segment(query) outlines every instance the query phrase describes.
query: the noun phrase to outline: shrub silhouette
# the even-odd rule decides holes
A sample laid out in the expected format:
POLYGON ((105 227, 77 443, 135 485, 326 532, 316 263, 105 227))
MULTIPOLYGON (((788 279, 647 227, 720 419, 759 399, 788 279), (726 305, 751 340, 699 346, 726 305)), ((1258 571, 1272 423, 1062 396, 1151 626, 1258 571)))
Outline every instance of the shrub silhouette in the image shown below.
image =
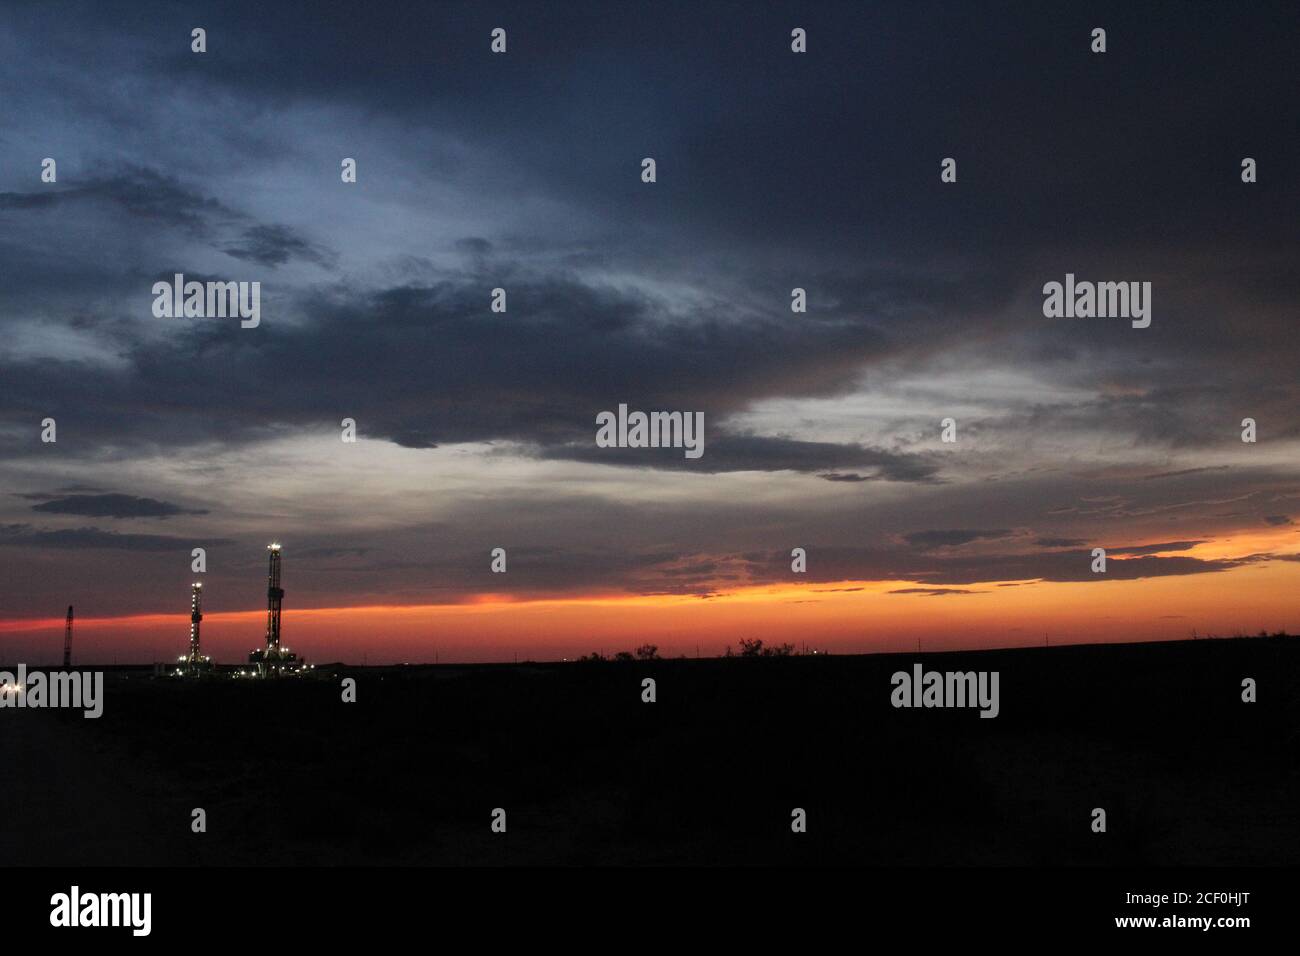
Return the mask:
MULTIPOLYGON (((793 644, 788 643, 772 646, 764 646, 764 642, 760 639, 748 640, 742 638, 739 642, 740 652, 739 656, 747 658, 762 657, 788 657, 793 655, 795 648, 793 644)), ((733 656, 729 647, 726 656, 733 656)))

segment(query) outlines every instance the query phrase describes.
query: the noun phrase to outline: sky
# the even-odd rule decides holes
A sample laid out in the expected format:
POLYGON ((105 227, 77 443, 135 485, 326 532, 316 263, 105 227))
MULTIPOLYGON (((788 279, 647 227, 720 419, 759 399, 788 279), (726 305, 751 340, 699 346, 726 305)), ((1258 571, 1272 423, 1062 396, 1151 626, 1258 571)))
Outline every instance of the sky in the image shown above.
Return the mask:
POLYGON ((230 664, 264 641, 266 543, 283 543, 284 643, 315 661, 544 660, 657 645, 663 655, 715 654, 745 638, 841 653, 1173 638, 1300 629, 1299 252, 1294 4, 633 4, 136 3, 6 5, 0 24, 0 660, 57 660, 66 605, 77 607, 77 657, 103 662, 169 659, 187 650, 190 581, 205 583, 204 651, 230 664), (704 413, 705 453, 596 446, 596 415, 619 407, 704 413), (186 279, 261 283, 261 320, 155 317, 154 282, 186 279), (1151 319, 1044 317, 1043 285, 1078 279, 1151 282, 1151 319), (943 158, 957 159, 957 182, 940 181, 943 158), (807 312, 791 312, 791 289, 806 289, 807 312), (807 53, 791 52, 793 28, 807 30, 807 53), (1093 28, 1107 29, 1107 52, 1091 52, 1093 28), (490 570, 492 548, 506 549, 507 572, 490 570), (506 29, 507 52, 490 51, 493 28, 506 29), (191 51, 192 28, 206 29, 207 52, 191 51), (1256 160, 1258 181, 1242 183, 1242 158, 1256 160), (791 549, 806 549, 807 572, 792 572, 791 549), (507 312, 491 311, 492 289, 506 289, 507 312), (1257 421, 1257 442, 1241 441, 1243 418, 1257 421), (191 573, 194 547, 206 549, 206 572, 191 573), (41 181, 43 158, 57 160, 57 181, 41 181), (356 183, 342 182, 342 159, 356 159, 356 183), (1096 547, 1107 549, 1107 572, 1091 571, 1096 547), (941 441, 942 419, 955 420, 957 441, 941 441))

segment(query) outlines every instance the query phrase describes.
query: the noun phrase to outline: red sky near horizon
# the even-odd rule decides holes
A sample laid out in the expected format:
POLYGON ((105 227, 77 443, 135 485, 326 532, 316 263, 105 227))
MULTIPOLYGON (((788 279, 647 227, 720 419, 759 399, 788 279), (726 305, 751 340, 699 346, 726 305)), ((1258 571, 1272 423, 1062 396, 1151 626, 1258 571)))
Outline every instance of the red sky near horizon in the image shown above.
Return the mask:
MULTIPOLYGON (((1106 582, 1032 582, 1003 587, 980 585, 940 594, 898 594, 900 582, 825 582, 747 587, 705 598, 690 595, 516 600, 491 594, 469 603, 296 609, 289 605, 283 612, 284 643, 314 662, 399 663, 557 660, 600 651, 607 655, 648 643, 658 645, 660 656, 715 656, 743 638, 835 653, 931 651, 1055 644, 1174 639, 1281 631, 1300 634, 1300 610, 1291 596, 1300 592, 1300 563, 1272 562, 1206 575, 1106 582)), ((87 663, 136 663, 173 659, 188 648, 188 614, 76 618, 74 660, 87 663)), ((204 651, 222 663, 238 663, 264 640, 265 610, 205 613, 202 629, 204 651)), ((62 645, 63 618, 0 621, 2 658, 33 664, 58 660, 62 645)))

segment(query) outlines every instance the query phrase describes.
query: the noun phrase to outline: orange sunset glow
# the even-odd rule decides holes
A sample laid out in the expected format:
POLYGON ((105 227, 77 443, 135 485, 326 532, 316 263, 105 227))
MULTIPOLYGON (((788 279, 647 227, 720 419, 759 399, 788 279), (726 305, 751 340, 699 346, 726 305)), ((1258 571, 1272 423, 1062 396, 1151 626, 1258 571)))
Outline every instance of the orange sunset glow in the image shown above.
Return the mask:
MULTIPOLYGON (((653 642, 664 656, 718 655, 744 638, 839 654, 1020 646, 1221 636, 1300 630, 1300 612, 1292 595, 1300 592, 1300 562, 1263 562, 1190 580, 1181 577, 1107 582, 998 582, 927 595, 924 582, 847 581, 749 586, 709 595, 603 596, 525 599, 490 593, 459 603, 286 609, 285 642, 314 661, 367 660, 372 664, 570 659, 594 652, 612 653, 653 642)), ((188 620, 184 614, 78 618, 81 653, 98 661, 138 662, 166 658, 169 651, 182 648, 188 620)), ((266 611, 212 611, 204 616, 205 647, 219 658, 235 661, 261 641, 266 611)), ((34 661, 57 654, 63 619, 0 621, 0 634, 34 661)))

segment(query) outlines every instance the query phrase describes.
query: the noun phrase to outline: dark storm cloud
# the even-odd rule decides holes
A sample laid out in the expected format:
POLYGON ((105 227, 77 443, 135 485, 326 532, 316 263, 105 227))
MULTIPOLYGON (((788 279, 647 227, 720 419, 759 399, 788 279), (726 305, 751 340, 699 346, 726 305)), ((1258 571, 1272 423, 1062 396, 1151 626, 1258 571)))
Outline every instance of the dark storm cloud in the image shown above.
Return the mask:
POLYGON ((923 548, 955 546, 979 540, 1003 538, 1015 533, 1010 529, 974 530, 953 529, 955 530, 930 530, 908 533, 902 536, 911 545, 923 548))
POLYGON ((236 244, 224 247, 223 252, 233 257, 252 261, 273 268, 287 262, 296 257, 324 266, 329 265, 332 257, 285 226, 275 225, 258 225, 246 229, 236 244))
MULTIPOLYGON (((630 220, 695 221, 699 230, 751 237, 755 221, 774 234, 826 250, 868 230, 896 250, 996 248, 998 260, 1019 259, 1057 235, 1095 247, 1112 244, 1118 220, 1133 241, 1165 243, 1173 235, 1228 234, 1267 249, 1274 239, 1294 242, 1281 199, 1297 197, 1296 182, 1281 175, 1285 157, 1294 153, 1298 132, 1275 118, 1293 99, 1287 30, 1260 34, 1260 20, 1294 25, 1294 9, 1279 2, 1237 19, 1179 5, 1104 4, 1093 12, 1121 42, 1104 57, 1089 54, 1087 28, 1051 7, 921 4, 882 12, 845 2, 736 12, 730 4, 660 3, 653 14, 621 4, 498 4, 489 19, 472 2, 373 8, 363 18, 347 6, 298 9, 234 2, 206 12, 212 49, 199 58, 174 36, 189 20, 172 4, 145 4, 109 14, 99 4, 77 7, 82 31, 133 39, 151 53, 137 68, 162 80, 259 102, 301 102, 376 110, 412 127, 440 127, 506 154, 528 143, 527 162, 539 187, 630 220), (1244 201, 1234 175, 1208 176, 1208 171, 1236 166, 1238 142, 1247 142, 1275 170, 1273 203, 1244 201), (628 182, 628 169, 653 152, 664 170, 651 204, 628 182), (510 24, 510 54, 486 54, 489 21, 510 24), (957 155, 962 177, 955 189, 938 184, 938 158, 957 155), (789 54, 789 28, 795 19, 810 32, 810 54, 789 54), (1214 138, 1179 132, 1216 129, 1214 138)), ((47 14, 32 14, 26 29, 59 35, 47 14)))
POLYGON ((65 514, 92 517, 130 518, 135 517, 169 517, 175 515, 207 515, 207 510, 186 509, 170 503, 149 498, 120 494, 99 494, 95 495, 71 495, 52 498, 32 507, 34 511, 50 514, 65 514))
POLYGON ((1049 548, 1075 548, 1083 546, 1087 543, 1086 539, 1059 537, 1043 537, 1035 540, 1035 544, 1040 547, 1049 548))
MULTIPOLYGON (((1204 560, 1187 557, 1141 557, 1109 559, 1106 574, 1092 573, 1089 553, 1011 553, 943 557, 907 551, 816 545, 809 548, 811 559, 805 580, 810 584, 857 580, 906 581, 923 582, 922 588, 898 589, 899 593, 930 594, 937 591, 965 590, 968 586, 1004 582, 998 586, 1020 586, 1040 581, 1104 584, 1108 581, 1215 573, 1274 559, 1267 553, 1234 560, 1204 560)), ((787 552, 711 553, 628 552, 609 548, 575 547, 516 564, 512 556, 511 573, 521 572, 515 587, 531 593, 612 589, 638 594, 703 594, 735 586, 789 583, 789 556, 787 552)), ((428 573, 451 593, 470 591, 488 572, 466 572, 483 564, 469 553, 436 558, 428 573)), ((809 588, 813 592, 860 591, 861 587, 837 588, 809 588)))
MULTIPOLYGON (((515 546, 509 547, 510 594, 522 598, 551 596, 568 593, 585 594, 598 593, 705 596, 718 594, 720 587, 739 586, 750 582, 750 565, 741 557, 729 554, 694 554, 654 549, 638 552, 579 544, 571 547, 515 546)), ((480 551, 471 552, 458 549, 432 556, 418 566, 428 583, 420 590, 424 596, 451 601, 465 600, 478 591, 498 591, 502 586, 500 576, 492 574, 480 551)), ((380 574, 391 573, 394 564, 380 559, 351 567, 349 574, 359 583, 380 574)))
POLYGON ((1205 542, 1201 540, 1191 540, 1189 541, 1177 541, 1130 547, 1115 547, 1106 549, 1108 554, 1142 555, 1148 555, 1171 551, 1183 551, 1188 550, 1205 542))
POLYGON ((219 320, 171 320, 182 334, 123 349, 132 373, 78 368, 75 374, 50 376, 56 361, 7 366, 0 394, 19 411, 63 413, 83 434, 123 443, 135 435, 151 441, 251 440, 277 425, 320 426, 338 421, 332 409, 346 409, 363 435, 421 449, 452 442, 508 440, 534 444, 542 457, 712 471, 797 469, 804 472, 849 469, 888 481, 932 482, 938 466, 921 455, 789 438, 725 433, 716 420, 765 395, 823 392, 826 376, 883 349, 881 336, 869 326, 824 325, 805 330, 763 315, 739 323, 722 314, 678 317, 664 302, 570 279, 521 277, 512 284, 510 318, 496 317, 485 308, 485 288, 474 281, 447 281, 432 287, 398 287, 363 296, 342 292, 309 296, 301 306, 315 321, 285 324, 266 317, 257 331, 219 320), (700 460, 595 447, 595 414, 622 402, 635 408, 703 411, 706 416, 706 454, 700 460), (158 394, 167 396, 167 417, 156 415, 158 394), (215 401, 224 409, 218 418, 209 413, 215 401))
MULTIPOLYGON (((1140 557, 1108 560, 1106 574, 1092 573, 1090 554, 1002 554, 943 557, 883 549, 812 546, 806 582, 812 584, 859 580, 920 582, 918 587, 896 589, 894 593, 942 596, 946 593, 982 593, 969 588, 1000 582, 1070 582, 1103 585, 1109 581, 1215 573, 1270 559, 1266 554, 1243 560, 1203 560, 1187 557, 1140 557)), ((715 595, 733 587, 789 583, 789 552, 713 553, 666 552, 654 549, 639 553, 614 548, 577 545, 560 549, 510 549, 511 593, 519 597, 613 592, 643 595, 715 595)), ((409 593, 455 601, 482 590, 496 590, 499 586, 479 553, 452 549, 413 565, 386 560, 368 561, 345 570, 354 592, 377 586, 397 568, 419 568, 426 583, 409 593)), ((313 587, 337 586, 339 579, 333 575, 313 587)), ((818 593, 862 588, 809 588, 818 593)))
MULTIPOLYGON (((76 221, 96 212, 109 216, 107 227, 138 241, 138 229, 145 228, 160 238, 172 230, 205 242, 229 256, 273 268, 297 259, 328 268, 335 256, 286 225, 255 222, 254 217, 210 196, 170 175, 144 165, 129 165, 114 173, 92 177, 80 184, 46 188, 52 191, 0 192, 0 220, 18 229, 26 221, 36 228, 50 230, 49 224, 22 216, 61 215, 60 222, 76 221)), ((40 272, 16 275, 8 290, 42 282, 46 276, 40 272)))
MULTIPOLYGON (((183 551, 187 556, 194 545, 192 539, 165 535, 124 533, 106 531, 91 527, 51 530, 34 528, 23 524, 0 525, 0 546, 89 550, 97 549, 148 552, 183 551)), ((223 539, 208 539, 205 544, 211 547, 231 543, 223 539)))
POLYGON ((725 434, 709 438, 706 419, 705 453, 700 459, 686 459, 681 449, 597 448, 591 441, 547 448, 544 457, 569 459, 593 463, 686 470, 708 473, 735 471, 781 471, 815 472, 828 468, 874 468, 870 476, 838 477, 832 480, 850 481, 877 480, 926 483, 935 481, 938 465, 919 455, 900 454, 854 445, 803 441, 778 437, 725 434))
POLYGON ((893 594, 910 594, 937 597, 952 595, 970 594, 983 593, 966 589, 938 588, 907 588, 892 590, 886 593, 893 594))
MULTIPOLYGON (((1106 574, 1092 573, 1090 554, 1081 552, 936 556, 910 552, 839 547, 818 547, 806 573, 811 581, 861 580, 903 580, 921 582, 928 586, 963 586, 1003 581, 1104 582, 1110 580, 1128 580, 1226 571, 1243 563, 1231 560, 1204 560, 1188 557, 1141 557, 1108 560, 1106 574)), ((778 571, 780 554, 750 557, 750 568, 760 580, 782 580, 778 571)))
MULTIPOLYGON (((622 4, 497 4, 490 19, 474 4, 379 6, 361 17, 347 5, 295 11, 236 3, 208 13, 214 49, 203 63, 163 39, 180 18, 165 5, 125 21, 155 40, 157 72, 259 99, 298 98, 382 108, 409 123, 441 123, 498 148, 511 148, 522 131, 538 174, 556 190, 616 209, 660 216, 626 185, 626 163, 655 152, 663 164, 656 205, 739 234, 760 220, 771 232, 831 246, 868 224, 909 246, 990 242, 1006 257, 1064 229, 1094 244, 1112 242, 1117 219, 1137 243, 1214 230, 1260 242, 1288 234, 1282 209, 1246 208, 1234 176, 1206 177, 1208 170, 1234 168, 1246 141, 1279 176, 1296 145, 1296 128, 1276 119, 1292 102, 1292 6, 1254 5, 1250 16, 1226 17, 1214 6, 1105 4, 1091 11, 1110 31, 1112 50, 1103 57, 1088 53, 1088 25, 1052 6, 930 4, 881 11, 846 2, 745 10, 727 4, 665 3, 651 11, 622 4), (498 21, 510 26, 510 54, 487 56, 487 30, 498 21), (962 178, 956 190, 938 185, 938 159, 958 155, 962 178), (810 32, 809 55, 789 55, 789 29, 796 21, 810 32)), ((1295 203, 1294 179, 1273 184, 1295 203)))
POLYGON ((216 220, 239 218, 238 214, 215 199, 205 197, 181 184, 178 180, 143 166, 133 166, 117 174, 94 178, 82 184, 61 186, 48 191, 10 192, 0 193, 0 213, 39 210, 70 210, 74 212, 92 206, 109 207, 117 210, 128 220, 137 220, 155 228, 180 227, 197 234, 208 234, 216 220))
MULTIPOLYGON (((159 437, 159 426, 231 441, 314 421, 322 392, 365 410, 367 434, 417 449, 479 438, 536 442, 548 454, 587 455, 585 421, 618 400, 706 410, 712 420, 768 396, 833 394, 904 345, 925 358, 967 335, 1014 334, 1005 356, 1046 358, 1082 378, 1103 361, 1148 387, 1142 396, 1014 413, 987 427, 1012 436, 1047 427, 1128 431, 1159 444, 1206 444, 1206 424, 1248 393, 1279 435, 1296 433, 1293 387, 1261 388, 1257 379, 1231 372, 1216 385, 1179 363, 1151 361, 1153 342, 1211 363, 1226 348, 1250 348, 1212 313, 1182 317, 1175 333, 1159 322, 1140 340, 1115 328, 1038 321, 1037 288, 1060 271, 1037 262, 1069 221, 1070 269, 1109 255, 1114 221, 1142 225, 1176 287, 1179 237, 1250 220, 1223 272, 1250 264, 1252 290, 1273 286, 1282 305, 1296 292, 1285 261, 1254 256, 1244 240, 1275 250, 1296 243, 1277 190, 1295 190, 1290 178, 1273 179, 1269 201, 1242 212, 1241 184, 1206 189, 1203 166, 1223 161, 1198 140, 1174 163, 1160 138, 1127 136, 1124 151, 1076 147, 1112 142, 1116 116, 1157 116, 1162 130, 1186 113, 1203 129, 1208 108, 1230 129, 1270 128, 1275 151, 1295 136, 1267 104, 1290 93, 1274 63, 1291 61, 1287 46, 1236 21, 1214 23, 1219 43, 1249 35, 1255 55, 1232 71, 1218 71, 1223 47, 1205 48, 1197 17, 1113 8, 1110 29, 1134 48, 1189 49, 1177 96, 1159 81, 1168 66, 1117 52, 1102 59, 1062 45, 1075 24, 1055 12, 1017 10, 1014 32, 997 15, 950 5, 888 15, 890 43, 881 47, 879 16, 846 2, 804 12, 816 55, 788 56, 789 17, 777 9, 738 19, 719 8, 682 7, 682 21, 583 4, 563 11, 525 4, 497 10, 511 21, 511 54, 484 55, 485 22, 472 4, 371 12, 326 8, 305 15, 235 3, 210 13, 211 52, 197 57, 172 36, 183 18, 173 6, 146 4, 107 16, 98 5, 76 6, 85 33, 151 51, 130 61, 142 75, 270 107, 375 108, 413 130, 445 129, 492 152, 515 192, 559 197, 620 227, 633 260, 680 267, 697 250, 715 255, 728 285, 772 304, 767 317, 736 316, 730 325, 708 308, 658 335, 659 309, 630 292, 593 288, 564 274, 530 276, 523 291, 511 282, 510 336, 483 322, 482 287, 468 283, 442 297, 445 314, 423 316, 420 289, 356 290, 342 303, 326 288, 298 298, 311 323, 283 336, 231 342, 210 336, 133 359, 134 379, 55 385, 47 405, 82 408, 87 391, 113 395, 103 431, 159 437), (129 414, 159 372, 180 382, 178 418, 195 415, 188 392, 221 395, 231 413, 220 423, 129 414), (809 288, 813 308, 795 324, 774 317, 795 278, 809 288), (652 190, 637 187, 635 164, 647 151, 659 154, 664 174, 652 190), (936 157, 962 151, 960 187, 937 186, 936 157), (251 385, 272 370, 289 378, 276 403, 262 402, 251 385), (230 363, 232 383, 190 372, 199 354, 230 363), (495 386, 492 397, 472 394, 471 376, 495 386), (1027 291, 1029 316, 1004 314, 1027 291), (986 132, 990 109, 1001 117, 997 138, 986 132), (1036 76, 1035 97, 1022 96, 1024 75, 1036 76), (1246 105, 1224 106, 1234 89, 1246 105)), ((129 220, 188 227, 231 256, 272 268, 295 258, 324 266, 334 255, 296 232, 209 198, 166 173, 138 166, 84 184, 0 197, 9 212, 90 203, 113 205, 129 220)), ((932 479, 928 463, 881 450, 858 471, 853 450, 752 443, 737 434, 710 449, 719 467, 782 469, 786 453, 802 453, 832 481, 932 479)), ((53 28, 54 14, 33 12, 18 23, 70 57, 74 42, 53 28)), ((513 246, 476 235, 457 242, 477 269, 513 246)), ((51 370, 5 369, 26 395, 51 370)), ((1295 333, 1281 324, 1272 351, 1295 354, 1295 333)), ((570 236, 538 235, 530 242, 544 248, 570 236)), ((1177 293, 1160 284, 1161 307, 1177 293)), ((344 119, 324 120, 345 137, 344 119)))

